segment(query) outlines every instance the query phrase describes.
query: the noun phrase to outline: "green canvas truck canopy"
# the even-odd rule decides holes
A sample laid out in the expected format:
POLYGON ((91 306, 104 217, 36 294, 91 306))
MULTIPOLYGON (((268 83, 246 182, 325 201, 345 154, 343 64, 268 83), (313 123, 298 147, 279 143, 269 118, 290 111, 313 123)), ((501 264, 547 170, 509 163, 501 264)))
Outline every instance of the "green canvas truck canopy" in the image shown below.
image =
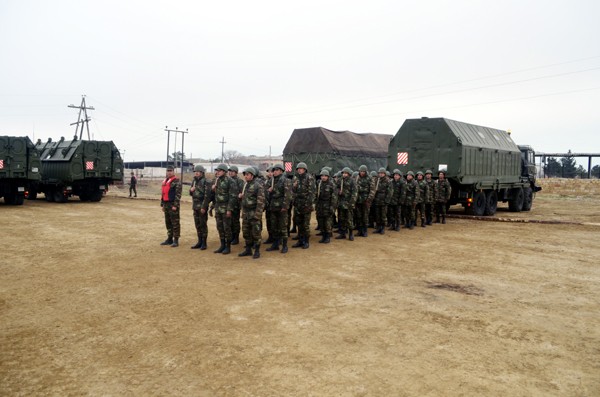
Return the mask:
POLYGON ((507 131, 457 121, 444 118, 425 118, 418 119, 407 119, 400 128, 390 143, 388 157, 388 169, 398 168, 404 173, 410 170, 415 171, 430 169, 436 172, 443 169, 447 170, 447 176, 462 184, 471 184, 481 186, 492 186, 502 183, 510 183, 518 181, 521 174, 521 152, 507 131))
POLYGON ((40 179, 41 164, 39 158, 39 153, 35 148, 33 142, 27 137, 0 136, 0 178, 18 178, 36 181, 40 179))
POLYGON ((387 163, 388 148, 392 135, 385 134, 367 133, 361 134, 348 131, 334 131, 321 127, 294 129, 284 149, 283 154, 284 165, 287 172, 292 172, 298 162, 305 162, 308 167, 308 172, 317 173, 325 166, 332 167, 334 172, 338 171, 345 167, 349 167, 353 170, 357 170, 360 165, 364 164, 371 170, 376 170, 380 167, 385 167, 387 163))

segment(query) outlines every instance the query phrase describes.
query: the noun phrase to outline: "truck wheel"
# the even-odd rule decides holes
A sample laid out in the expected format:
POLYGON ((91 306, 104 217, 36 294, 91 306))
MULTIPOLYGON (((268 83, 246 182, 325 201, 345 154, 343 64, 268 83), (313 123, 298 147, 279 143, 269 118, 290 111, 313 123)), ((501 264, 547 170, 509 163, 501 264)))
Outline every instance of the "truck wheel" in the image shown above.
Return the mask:
POLYGON ((524 199, 522 209, 524 211, 530 211, 532 206, 533 198, 533 192, 531 187, 527 187, 523 189, 524 191, 524 199))
POLYGON ((5 204, 9 205, 13 205, 15 204, 16 196, 12 193, 8 193, 4 195, 4 200, 5 204))
POLYGON ((35 189, 31 189, 29 192, 27 199, 30 200, 35 200, 37 199, 37 195, 38 193, 35 189))
POLYGON ((44 192, 45 196, 45 200, 48 202, 53 202, 54 200, 54 191, 52 190, 48 190, 44 192))
POLYGON ((486 206, 484 214, 488 216, 491 216, 495 214, 497 210, 497 206, 498 200, 497 193, 495 190, 491 190, 487 192, 486 197, 486 206))
POLYGON ((25 197, 21 194, 19 194, 14 197, 14 205, 23 205, 25 197))
POLYGON ((518 187, 520 188, 515 188, 511 190, 511 197, 509 200, 509 210, 513 212, 519 212, 522 210, 525 197, 524 196, 524 192, 522 187, 518 187))
POLYGON ((67 199, 64 195, 62 189, 55 189, 53 193, 54 201, 58 203, 64 203, 68 200, 67 199))
POLYGON ((87 193, 81 193, 79 196, 80 201, 84 202, 86 201, 90 201, 89 194, 87 193))
POLYGON ((90 195, 89 200, 92 202, 100 202, 103 196, 103 191, 101 190, 97 190, 90 195))
POLYGON ((473 194, 473 200, 470 207, 467 207, 468 213, 472 215, 478 216, 482 216, 484 213, 486 205, 486 197, 484 192, 478 191, 473 194))

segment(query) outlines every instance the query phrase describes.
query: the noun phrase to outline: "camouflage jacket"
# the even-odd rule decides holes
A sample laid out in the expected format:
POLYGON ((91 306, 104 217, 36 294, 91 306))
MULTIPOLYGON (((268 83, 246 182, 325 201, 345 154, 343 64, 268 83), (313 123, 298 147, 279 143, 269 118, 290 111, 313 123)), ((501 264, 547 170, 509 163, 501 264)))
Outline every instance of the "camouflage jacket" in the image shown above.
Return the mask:
POLYGON ((264 209, 265 201, 265 190, 263 184, 259 181, 255 179, 251 181, 245 183, 242 189, 241 207, 244 213, 257 212, 256 218, 262 218, 262 213, 264 209))
MULTIPOLYGON (((182 192, 182 186, 181 182, 177 177, 173 177, 173 179, 170 184, 170 188, 168 193, 170 206, 176 207, 180 207, 180 203, 182 192)), ((164 207, 166 202, 163 199, 161 194, 161 207, 164 207)), ((168 179, 165 179, 162 184, 164 187, 168 180, 168 179)))
POLYGON ((434 202, 435 181, 432 179, 429 180, 425 179, 426 184, 427 182, 428 188, 427 195, 425 198, 425 202, 426 204, 430 204, 434 202))
POLYGON ((419 188, 419 196, 417 200, 416 199, 416 203, 421 204, 419 203, 424 203, 426 199, 429 194, 429 187, 426 181, 424 180, 418 181, 417 179, 417 183, 419 188))
MULTIPOLYGON (((237 192, 240 193, 242 192, 243 187, 245 183, 245 181, 240 178, 236 176, 231 178, 236 184, 237 188, 237 192)), ((234 209, 239 210, 240 208, 240 204, 241 200, 239 198, 236 202, 236 207, 235 205, 234 209)))
POLYGON ((211 181, 204 177, 194 177, 192 183, 192 188, 195 188, 193 193, 190 188, 190 194, 192 197, 193 202, 192 205, 193 210, 203 209, 207 210, 211 199, 211 181))
POLYGON ((270 192, 270 210, 274 211, 279 210, 288 210, 291 204, 292 198, 292 184, 290 180, 283 174, 272 178, 272 192, 270 192))
POLYGON ((401 202, 402 200, 403 205, 411 206, 415 205, 418 201, 420 197, 420 190, 417 181, 414 179, 409 182, 407 179, 406 183, 405 188, 403 192, 401 202))
POLYGON ((372 202, 375 195, 375 185, 372 180, 370 176, 366 175, 364 178, 359 175, 356 177, 357 195, 357 203, 361 204, 365 202, 372 202))
POLYGON ((387 176, 382 176, 384 177, 380 177, 376 180, 375 189, 375 195, 373 200, 373 204, 380 206, 389 204, 391 200, 393 193, 392 186, 390 180, 387 176))
POLYGON ((218 213, 224 213, 228 211, 233 211, 238 201, 238 191, 236 182, 228 176, 224 175, 214 180, 213 186, 215 206, 218 213))
POLYGON ((342 209, 346 209, 353 210, 356 203, 357 197, 357 191, 355 183, 353 178, 349 177, 346 178, 342 177, 338 182, 337 186, 338 200, 338 208, 342 209))
POLYGON ((315 202, 316 186, 313 175, 306 172, 302 174, 295 175, 292 182, 294 198, 294 206, 298 209, 307 212, 311 212, 313 203, 315 202))
POLYGON ((436 202, 440 202, 445 203, 450 199, 451 195, 451 186, 448 180, 444 179, 445 180, 437 180, 435 183, 435 189, 434 198, 436 202))
POLYGON ((392 187, 392 197, 390 203, 390 205, 394 205, 395 206, 400 205, 402 191, 404 186, 404 181, 401 177, 399 180, 392 179, 391 183, 392 187))
POLYGON ((321 181, 323 180, 318 181, 317 185, 316 206, 318 215, 329 215, 335 213, 335 209, 337 208, 338 196, 335 182, 331 178, 326 182, 321 181))

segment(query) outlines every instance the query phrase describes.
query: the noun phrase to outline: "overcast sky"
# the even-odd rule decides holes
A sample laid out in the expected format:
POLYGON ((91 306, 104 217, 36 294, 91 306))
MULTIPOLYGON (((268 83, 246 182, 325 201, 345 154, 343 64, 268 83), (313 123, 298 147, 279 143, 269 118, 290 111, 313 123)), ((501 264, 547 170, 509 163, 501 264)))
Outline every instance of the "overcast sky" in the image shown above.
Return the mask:
POLYGON ((510 131, 518 144, 529 144, 539 151, 600 151, 600 1, 329 1, 93 1, 0 1, 0 135, 28 135, 36 139, 71 137, 75 128, 68 125, 77 120, 77 111, 66 106, 80 103, 82 93, 94 108, 90 129, 95 139, 114 141, 128 160, 163 160, 166 156, 166 127, 190 130, 184 141, 186 156, 211 158, 220 156, 222 136, 226 142, 225 149, 255 155, 280 155, 293 129, 320 126, 330 129, 395 134, 406 118, 443 117, 510 131))

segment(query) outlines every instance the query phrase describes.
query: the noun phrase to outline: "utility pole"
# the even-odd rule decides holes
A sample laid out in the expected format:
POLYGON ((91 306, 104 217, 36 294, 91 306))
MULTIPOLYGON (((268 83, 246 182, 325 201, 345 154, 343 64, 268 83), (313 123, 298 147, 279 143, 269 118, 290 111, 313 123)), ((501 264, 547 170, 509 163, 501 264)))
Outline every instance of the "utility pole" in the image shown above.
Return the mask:
POLYGON ((182 141, 181 160, 181 182, 183 183, 184 168, 183 164, 184 152, 184 140, 185 134, 189 133, 187 128, 184 133, 184 131, 181 131, 182 137, 182 141))
POLYGON ((184 130, 178 130, 178 127, 175 128, 175 130, 169 129, 168 126, 165 126, 165 130, 168 134, 167 147, 167 166, 168 166, 170 134, 171 132, 175 133, 175 155, 173 161, 175 168, 177 167, 177 133, 182 133, 182 138, 181 163, 181 180, 183 183, 183 166, 184 144, 184 136, 188 133, 188 129, 184 130))
POLYGON ((218 142, 222 144, 222 157, 221 162, 224 163, 224 145, 226 142, 224 141, 224 137, 222 137, 222 141, 218 142))
POLYGON ((90 140, 89 123, 91 119, 88 115, 86 110, 95 110, 95 107, 87 107, 85 99, 85 95, 82 95, 82 101, 79 107, 72 104, 67 107, 72 108, 79 109, 78 121, 69 125, 76 125, 75 137, 77 135, 79 130, 79 126, 81 123, 81 130, 79 133, 79 139, 82 140, 83 129, 84 123, 87 130, 88 140, 90 140), (82 111, 84 117, 82 120, 82 111))

